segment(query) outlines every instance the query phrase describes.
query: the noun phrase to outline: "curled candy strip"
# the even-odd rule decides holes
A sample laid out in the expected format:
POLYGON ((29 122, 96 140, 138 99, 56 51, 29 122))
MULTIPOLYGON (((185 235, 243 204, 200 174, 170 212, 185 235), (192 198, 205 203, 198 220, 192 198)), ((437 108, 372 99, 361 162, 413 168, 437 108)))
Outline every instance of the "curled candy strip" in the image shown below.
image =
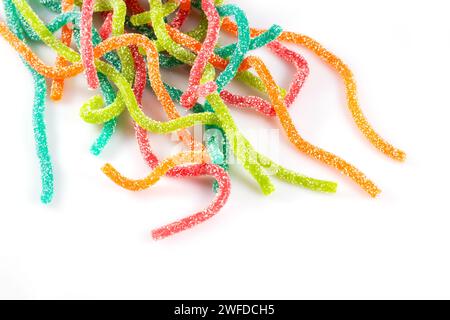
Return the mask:
MULTIPOLYGON (((218 166, 202 163, 187 168, 178 170, 178 174, 195 176, 206 175, 212 175, 217 181, 219 186, 219 190, 213 203, 206 209, 198 213, 186 218, 153 231, 152 235, 155 240, 163 239, 191 228, 213 217, 224 205, 229 197, 231 185, 229 177, 227 173, 218 166)), ((105 165, 102 170, 110 179, 123 188, 132 191, 142 191, 157 183, 168 171, 178 166, 182 166, 190 164, 195 164, 195 160, 199 156, 192 153, 182 153, 166 160, 157 166, 146 178, 139 180, 135 180, 129 179, 120 174, 114 167, 109 164, 105 165)))

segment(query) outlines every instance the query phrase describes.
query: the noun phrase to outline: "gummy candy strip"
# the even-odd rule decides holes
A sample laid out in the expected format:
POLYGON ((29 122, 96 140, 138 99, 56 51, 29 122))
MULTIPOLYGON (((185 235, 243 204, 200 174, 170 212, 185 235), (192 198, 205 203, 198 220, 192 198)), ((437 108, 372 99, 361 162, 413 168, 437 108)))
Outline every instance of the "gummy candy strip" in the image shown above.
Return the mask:
POLYGON ((97 89, 99 86, 99 80, 98 78, 94 60, 94 51, 92 43, 92 32, 93 22, 94 4, 95 0, 84 0, 81 11, 81 55, 85 71, 87 82, 90 89, 97 89))
MULTIPOLYGON (((64 86, 64 80, 53 80, 51 88, 50 98, 55 101, 61 100, 63 94, 64 86)), ((72 30, 70 26, 66 25, 62 27, 61 36, 61 40, 65 45, 70 46, 72 38, 72 30)), ((61 8, 62 12, 68 12, 72 10, 74 4, 73 0, 61 0, 61 8)), ((62 56, 58 56, 56 60, 56 66, 65 65, 68 63, 62 56)))
MULTIPOLYGON (((191 228, 213 217, 225 204, 229 197, 231 187, 231 183, 228 175, 221 167, 208 164, 201 164, 196 166, 192 166, 185 172, 192 176, 211 175, 218 181, 219 187, 219 191, 216 198, 210 206, 203 211, 186 218, 153 231, 152 235, 155 240, 160 240, 191 228)), ((195 158, 199 156, 192 153, 182 153, 164 161, 153 170, 152 173, 145 178, 140 180, 132 180, 123 176, 113 167, 109 164, 105 165, 102 169, 105 174, 118 185, 130 191, 142 191, 157 183, 169 170, 177 166, 195 163, 195 158)))
MULTIPOLYGON (((136 47, 132 47, 131 52, 133 56, 135 67, 136 72, 134 85, 133 90, 137 101, 140 106, 142 105, 142 99, 144 91, 146 86, 147 76, 145 61, 141 55, 136 47)), ((158 159, 152 151, 149 140, 147 131, 139 126, 137 123, 134 123, 135 134, 139 147, 141 153, 145 161, 150 168, 154 169, 158 164, 158 159)))
MULTIPOLYGON (((250 46, 249 50, 252 51, 269 45, 280 36, 283 31, 281 27, 277 25, 272 25, 266 32, 251 39, 250 46)), ((236 49, 237 45, 236 43, 219 48, 215 48, 215 53, 223 58, 231 56, 236 49)))
POLYGON ((107 39, 112 33, 112 29, 113 27, 112 23, 113 17, 113 12, 106 12, 102 15, 104 16, 104 20, 99 32, 100 35, 103 40, 107 39))
POLYGON ((303 139, 297 131, 286 106, 274 80, 269 71, 262 61, 256 57, 249 57, 250 61, 257 72, 265 82, 271 100, 284 130, 292 144, 293 144, 302 152, 315 159, 335 168, 343 174, 351 178, 367 192, 373 197, 376 197, 380 192, 377 186, 355 167, 332 153, 325 151, 311 144, 303 139))
POLYGON ((208 164, 203 164, 185 168, 190 170, 184 173, 181 169, 178 174, 181 176, 193 176, 209 175, 215 178, 218 185, 218 191, 214 200, 208 208, 196 214, 152 231, 152 237, 156 240, 161 240, 194 227, 212 218, 221 210, 228 200, 231 190, 231 181, 226 171, 219 166, 208 164))
POLYGON ((245 54, 249 51, 251 39, 250 38, 250 30, 247 18, 245 14, 241 9, 234 5, 225 5, 218 8, 218 11, 221 17, 228 16, 234 16, 238 27, 238 43, 234 51, 229 63, 225 69, 218 77, 216 81, 218 88, 219 93, 228 85, 235 76, 237 72, 239 67, 244 59, 245 54))
POLYGON ((56 13, 61 13, 62 9, 61 2, 60 0, 40 0, 38 1, 48 9, 56 13))
MULTIPOLYGON (((307 36, 291 32, 283 32, 279 40, 299 45, 308 49, 314 53, 338 72, 344 81, 347 92, 348 107, 357 126, 364 135, 375 147, 386 155, 395 160, 402 161, 406 160, 406 155, 404 151, 396 148, 386 141, 375 131, 366 118, 360 107, 357 95, 357 86, 353 74, 348 66, 338 57, 326 49, 319 43, 315 40, 307 36)), ((236 34, 237 30, 235 23, 228 19, 224 19, 222 25, 222 29, 236 34)), ((252 34, 256 35, 261 34, 265 30, 252 29, 252 34)))
POLYGON ((175 28, 180 29, 186 20, 190 12, 191 8, 191 1, 189 0, 181 0, 180 2, 180 6, 176 16, 172 21, 171 26, 175 28))
POLYGON ((220 17, 212 0, 202 0, 202 7, 208 20, 208 29, 206 39, 202 46, 192 67, 189 78, 189 84, 187 89, 181 98, 181 104, 187 108, 192 108, 199 98, 210 94, 218 89, 216 85, 211 86, 211 91, 200 94, 201 89, 200 86, 200 82, 206 66, 210 57, 213 53, 219 37, 220 25, 220 17))
MULTIPOLYGON (((45 78, 35 71, 31 66, 24 62, 27 67, 30 71, 33 77, 35 94, 34 98, 32 115, 34 136, 36 146, 36 150, 40 165, 41 177, 41 184, 42 188, 41 195, 41 203, 48 204, 52 201, 54 194, 54 182, 53 167, 48 146, 45 119, 45 99, 47 87, 45 78)), ((4 7, 8 23, 13 31, 19 38, 24 39, 23 29, 17 12, 11 0, 4 0, 4 7)))

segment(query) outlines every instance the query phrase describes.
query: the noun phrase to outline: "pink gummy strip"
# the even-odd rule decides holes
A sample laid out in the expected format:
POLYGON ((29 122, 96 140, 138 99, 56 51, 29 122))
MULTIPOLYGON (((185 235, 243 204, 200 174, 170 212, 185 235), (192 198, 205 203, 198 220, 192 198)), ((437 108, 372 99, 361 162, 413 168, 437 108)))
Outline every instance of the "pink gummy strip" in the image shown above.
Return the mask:
MULTIPOLYGON (((286 107, 290 107, 292 105, 299 94, 309 74, 309 69, 307 61, 299 54, 287 48, 278 41, 273 41, 268 46, 273 52, 286 61, 294 64, 297 70, 292 83, 285 98, 286 107)), ((276 112, 271 104, 262 98, 255 96, 240 96, 224 90, 220 95, 224 101, 231 105, 241 108, 251 108, 267 116, 273 117, 276 116, 276 112)))
POLYGON ((220 16, 212 0, 202 0, 202 8, 205 13, 208 20, 208 29, 206 38, 191 70, 189 80, 189 84, 187 89, 181 98, 181 105, 186 108, 191 108, 194 106, 201 94, 209 94, 215 91, 218 88, 214 82, 209 83, 203 88, 201 88, 200 83, 203 74, 206 66, 211 56, 213 55, 215 47, 219 38, 220 26, 220 16))
POLYGON ((202 223, 216 215, 225 204, 228 199, 230 194, 231 184, 229 176, 226 171, 217 165, 207 164, 203 164, 199 165, 196 165, 183 168, 178 171, 182 177, 188 176, 195 177, 193 176, 209 175, 213 176, 217 181, 219 185, 219 191, 211 205, 206 209, 193 215, 152 231, 152 237, 156 240, 160 240, 189 229, 201 223, 202 223))
POLYGON ((92 42, 92 38, 93 10, 95 0, 84 0, 83 2, 81 16, 81 55, 83 64, 85 68, 85 72, 89 88, 94 89, 99 88, 99 81, 94 61, 94 50, 92 42))

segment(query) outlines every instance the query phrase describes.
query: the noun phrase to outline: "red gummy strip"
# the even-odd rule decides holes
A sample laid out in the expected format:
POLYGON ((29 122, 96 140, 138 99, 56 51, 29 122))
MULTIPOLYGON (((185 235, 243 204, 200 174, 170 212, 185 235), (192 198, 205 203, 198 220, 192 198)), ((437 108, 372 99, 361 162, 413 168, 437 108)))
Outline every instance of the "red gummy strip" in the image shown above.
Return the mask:
POLYGON ((181 0, 179 9, 177 13, 177 14, 173 20, 170 25, 175 28, 180 29, 186 20, 190 12, 191 8, 191 0, 181 0))
POLYGON ((104 21, 99 31, 99 33, 102 39, 104 40, 108 38, 111 34, 112 32, 112 28, 113 12, 105 12, 107 13, 103 13, 104 21))
POLYGON ((87 80, 88 87, 92 89, 97 89, 99 86, 99 81, 94 61, 94 50, 92 42, 92 31, 94 4, 95 0, 84 0, 83 2, 81 14, 81 55, 83 64, 85 68, 85 72, 87 80))
MULTIPOLYGON (((273 52, 286 61, 294 64, 297 70, 292 83, 289 89, 289 91, 285 98, 286 107, 290 107, 298 96, 309 74, 309 69, 307 61, 299 54, 289 49, 277 41, 273 41, 268 46, 273 52)), ((267 116, 273 117, 277 115, 272 104, 262 98, 255 96, 242 96, 231 93, 224 90, 221 94, 222 99, 229 104, 241 108, 251 108, 267 116)))
POLYGON ((268 46, 272 51, 287 62, 290 62, 295 65, 297 71, 288 93, 285 99, 285 103, 289 108, 294 102, 309 75, 309 69, 307 61, 298 53, 289 49, 277 41, 272 41, 268 46))
MULTIPOLYGON (((131 46, 130 49, 134 61, 135 67, 135 81, 133 89, 137 101, 140 106, 142 105, 142 101, 143 93, 145 89, 146 85, 146 70, 145 61, 139 52, 138 48, 135 46, 131 46)), ((140 127, 137 123, 134 123, 135 132, 136 138, 138 142, 141 154, 146 162, 150 168, 154 169, 158 165, 159 161, 152 151, 148 137, 148 132, 144 129, 140 127)))
POLYGON ((206 209, 193 215, 152 231, 152 237, 156 240, 160 240, 189 229, 206 221, 216 215, 225 204, 229 197, 231 186, 230 178, 226 171, 217 165, 207 164, 201 164, 178 169, 181 177, 189 176, 194 177, 196 176, 211 175, 217 180, 219 186, 219 190, 213 203, 206 209))
POLYGON ((189 84, 187 89, 181 98, 181 105, 186 108, 192 108, 203 93, 207 95, 217 90, 217 85, 209 82, 206 87, 201 88, 200 83, 202 77, 206 66, 211 56, 213 55, 215 47, 219 38, 220 26, 220 16, 212 0, 202 0, 202 8, 208 20, 208 29, 206 38, 191 70, 189 80, 189 84))
POLYGON ((232 93, 226 90, 225 90, 220 93, 221 98, 228 104, 238 108, 247 109, 253 109, 267 116, 272 117, 276 116, 276 112, 271 104, 265 100, 259 97, 255 96, 243 96, 232 93))

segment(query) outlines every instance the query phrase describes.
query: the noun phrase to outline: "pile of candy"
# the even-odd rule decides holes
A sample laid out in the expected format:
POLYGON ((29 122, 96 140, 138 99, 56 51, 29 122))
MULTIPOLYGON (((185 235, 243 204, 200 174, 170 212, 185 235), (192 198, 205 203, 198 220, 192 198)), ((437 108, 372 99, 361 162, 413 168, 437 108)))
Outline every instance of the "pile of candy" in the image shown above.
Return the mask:
POLYGON ((6 22, 0 21, 0 34, 20 55, 34 78, 35 92, 33 111, 34 132, 42 179, 42 203, 50 203, 54 193, 54 178, 51 159, 49 154, 44 116, 47 91, 47 78, 51 80, 50 98, 56 102, 63 97, 64 80, 84 72, 88 89, 101 89, 102 95, 95 95, 81 107, 80 117, 89 124, 103 125, 102 132, 91 148, 92 154, 99 155, 113 136, 119 116, 126 110, 134 121, 137 141, 143 157, 152 172, 142 180, 132 180, 122 175, 111 165, 105 165, 102 170, 116 184, 126 189, 136 191, 147 189, 164 176, 179 177, 212 176, 215 180, 214 189, 216 196, 212 204, 203 211, 153 231, 153 239, 162 239, 197 225, 214 216, 227 202, 230 192, 230 178, 227 171, 231 152, 256 181, 265 195, 271 194, 275 189, 270 177, 316 191, 334 193, 337 187, 336 183, 310 178, 285 168, 256 151, 240 131, 229 111, 228 106, 254 110, 268 117, 277 117, 286 136, 299 151, 348 176, 371 196, 376 197, 380 192, 379 188, 358 169, 341 158, 304 140, 295 127, 288 111, 298 95, 309 73, 308 64, 302 56, 284 46, 282 42, 294 44, 310 50, 339 73, 345 83, 349 109, 358 128, 375 147, 391 158, 403 162, 406 154, 389 144, 374 131, 362 113, 357 98, 356 85, 351 71, 341 60, 310 37, 292 32, 284 32, 277 24, 264 31, 250 28, 246 15, 238 6, 211 0, 149 0, 149 10, 144 9, 137 0, 35 0, 57 15, 49 24, 44 24, 26 0, 3 0, 6 22), (262 59, 248 53, 260 47, 266 47, 279 57, 296 68, 295 76, 288 90, 280 89, 262 59), (160 162, 150 146, 148 132, 165 135, 175 132, 186 147, 186 151, 160 162), (181 65, 191 66, 187 87, 184 92, 162 81, 160 68, 171 69, 181 65), (160 122, 150 118, 141 110, 143 93, 148 87, 153 91, 168 117, 168 121, 160 122), (39 40, 59 54, 54 66, 47 66, 27 45, 39 40), (260 92, 261 96, 240 96, 225 89, 234 80, 239 81, 260 92), (195 141, 188 129, 198 124, 214 129, 215 134, 202 141, 195 141), (200 14, 198 26, 186 33, 179 30, 195 10, 200 14), (219 43, 221 30, 237 37, 237 42, 223 47, 219 43), (175 103, 193 112, 181 117, 175 103), (103 22, 97 31, 93 23, 94 16, 103 22), (61 40, 54 34, 61 29, 61 40), (205 97, 205 105, 197 102, 205 97))

